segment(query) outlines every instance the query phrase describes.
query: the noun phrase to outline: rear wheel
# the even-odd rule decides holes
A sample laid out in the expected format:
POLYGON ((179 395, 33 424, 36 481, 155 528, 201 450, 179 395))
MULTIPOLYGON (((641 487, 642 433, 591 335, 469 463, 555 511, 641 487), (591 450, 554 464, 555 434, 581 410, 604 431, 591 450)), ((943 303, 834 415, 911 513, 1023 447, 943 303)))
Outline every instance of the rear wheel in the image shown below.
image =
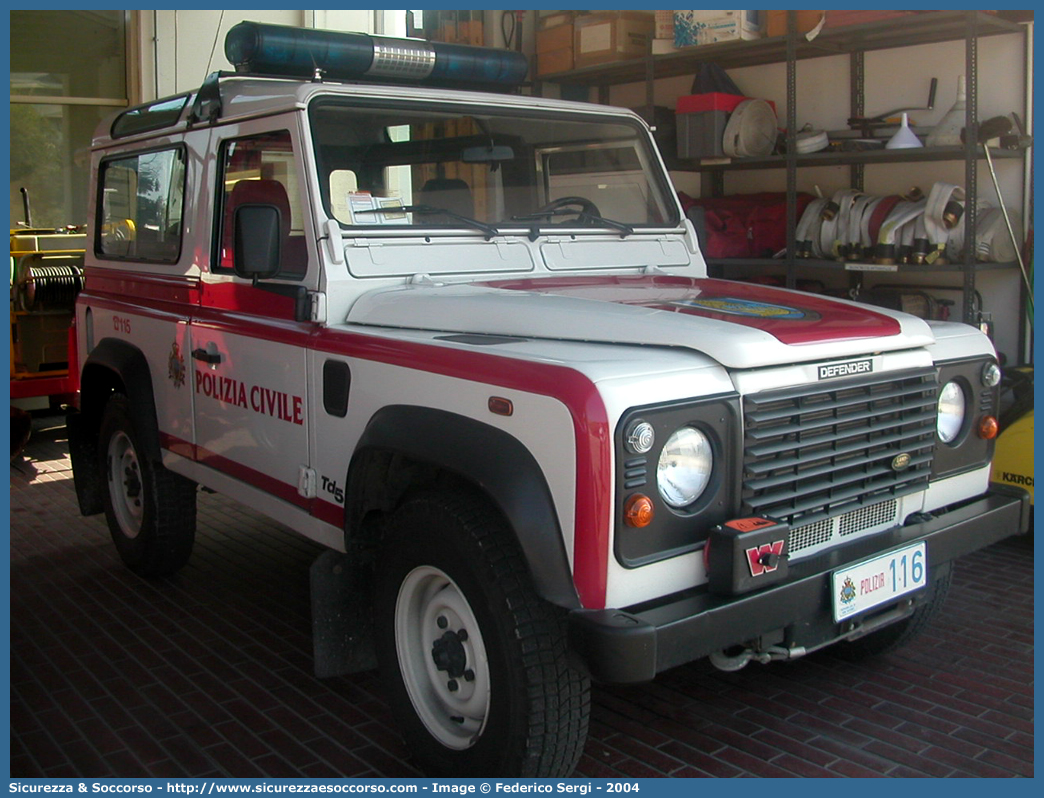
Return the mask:
POLYGON ((146 456, 127 396, 115 393, 106 404, 99 436, 101 470, 106 479, 104 509, 111 535, 123 562, 134 572, 147 577, 170 574, 181 568, 188 560, 194 543, 196 508, 195 484, 152 461, 146 456))
POLYGON ((421 495, 406 502, 391 518, 378 568, 376 594, 378 656, 393 714, 419 766, 428 773, 462 776, 568 776, 576 766, 586 738, 589 704, 589 680, 568 663, 563 612, 540 599, 532 590, 525 561, 499 514, 480 500, 463 493, 421 495))
POLYGON ((952 578, 952 567, 944 576, 932 582, 925 602, 906 618, 855 640, 838 642, 832 649, 845 660, 854 661, 883 654, 897 649, 910 643, 926 629, 939 612, 948 594, 952 578))

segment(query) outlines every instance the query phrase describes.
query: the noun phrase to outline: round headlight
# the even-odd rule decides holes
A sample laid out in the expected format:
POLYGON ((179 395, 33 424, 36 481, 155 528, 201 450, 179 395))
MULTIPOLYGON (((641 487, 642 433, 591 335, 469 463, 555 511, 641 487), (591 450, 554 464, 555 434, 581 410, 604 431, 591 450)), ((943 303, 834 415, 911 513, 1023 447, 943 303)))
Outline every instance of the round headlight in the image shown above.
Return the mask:
POLYGON ((966 400, 964 392, 956 381, 950 381, 945 385, 940 393, 938 404, 937 431, 939 438, 946 443, 951 443, 956 439, 964 424, 966 404, 966 400))
POLYGON ((1002 373, 1001 369, 997 363, 990 361, 983 368, 981 379, 984 386, 991 388, 996 387, 1001 381, 1002 377, 1002 373))
POLYGON ((711 477, 713 465, 713 456, 711 444, 706 434, 693 427, 686 426, 674 431, 664 446, 657 465, 658 488, 663 499, 674 508, 686 507, 698 499, 706 489, 711 477))

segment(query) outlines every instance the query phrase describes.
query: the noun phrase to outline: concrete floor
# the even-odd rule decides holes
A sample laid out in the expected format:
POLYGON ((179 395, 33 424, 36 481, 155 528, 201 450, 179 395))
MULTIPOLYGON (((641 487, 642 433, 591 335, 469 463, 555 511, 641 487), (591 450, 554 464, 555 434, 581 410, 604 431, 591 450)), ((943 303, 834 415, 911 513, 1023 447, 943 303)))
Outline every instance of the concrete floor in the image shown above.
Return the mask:
MULTIPOLYGON (((307 568, 321 549, 222 496, 200 493, 197 545, 190 564, 174 578, 141 581, 121 566, 101 515, 84 519, 78 514, 61 418, 36 418, 33 439, 11 468, 11 775, 15 777, 198 777, 417 776, 387 716, 376 673, 319 681, 312 674, 307 568)), ((959 562, 945 613, 924 637, 901 651, 855 666, 822 651, 793 663, 751 667, 730 675, 699 663, 671 670, 649 685, 595 689, 590 739, 576 775, 593 777, 792 776, 1034 776, 1033 546, 1026 538, 1007 541, 959 562)))

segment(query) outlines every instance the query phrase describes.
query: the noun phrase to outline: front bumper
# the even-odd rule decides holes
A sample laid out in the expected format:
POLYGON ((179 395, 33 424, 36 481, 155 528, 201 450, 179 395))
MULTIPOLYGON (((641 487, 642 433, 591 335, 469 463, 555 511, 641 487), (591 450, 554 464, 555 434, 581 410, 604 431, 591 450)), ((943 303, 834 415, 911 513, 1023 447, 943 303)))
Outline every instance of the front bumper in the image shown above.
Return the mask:
MULTIPOLYGON (((854 628, 848 623, 838 625, 832 621, 831 574, 841 567, 919 540, 926 541, 929 581, 943 574, 953 560, 1013 535, 1026 532, 1029 523, 1030 501, 1025 490, 995 483, 985 496, 920 522, 897 527, 791 565, 789 581, 738 597, 714 596, 701 587, 626 609, 574 610, 569 615, 570 646, 596 680, 617 683, 649 681, 659 672, 765 636, 806 650, 843 637, 854 628)), ((905 616, 894 605, 874 609, 874 615, 892 612, 896 620, 905 616)))

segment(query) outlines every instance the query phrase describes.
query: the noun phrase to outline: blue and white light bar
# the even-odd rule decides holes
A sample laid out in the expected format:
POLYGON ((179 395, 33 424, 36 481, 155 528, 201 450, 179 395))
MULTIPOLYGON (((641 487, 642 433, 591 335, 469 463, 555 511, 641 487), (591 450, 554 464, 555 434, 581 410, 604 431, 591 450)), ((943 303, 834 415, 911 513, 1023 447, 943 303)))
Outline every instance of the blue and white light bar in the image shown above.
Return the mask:
POLYGON ((234 26, 225 37, 225 55, 238 71, 284 77, 370 80, 451 85, 517 85, 525 80, 528 64, 526 57, 514 51, 411 39, 390 38, 359 33, 300 28, 245 21, 234 26))

